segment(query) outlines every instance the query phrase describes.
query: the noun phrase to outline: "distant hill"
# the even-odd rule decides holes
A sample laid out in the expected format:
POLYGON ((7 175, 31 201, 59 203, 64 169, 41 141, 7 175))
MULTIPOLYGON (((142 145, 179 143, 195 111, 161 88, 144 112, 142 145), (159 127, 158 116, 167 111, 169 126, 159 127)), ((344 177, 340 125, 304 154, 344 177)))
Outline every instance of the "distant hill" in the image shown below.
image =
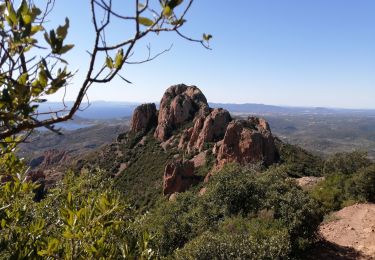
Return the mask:
MULTIPOLYGON (((316 115, 352 115, 375 116, 375 109, 350 109, 334 108, 312 107, 295 107, 279 106, 260 104, 247 103, 243 104, 225 103, 209 103, 210 107, 217 108, 221 107, 226 109, 232 113, 247 114, 272 115, 272 114, 297 115, 309 114, 316 115)), ((93 119, 102 120, 128 117, 132 116, 134 109, 141 103, 129 102, 118 102, 96 101, 91 103, 87 108, 85 104, 82 105, 83 111, 78 111, 76 115, 79 117, 86 119, 93 119)), ((41 105, 41 111, 47 111, 61 108, 63 104, 56 102, 48 102, 41 105)), ((68 107, 72 105, 72 102, 66 102, 68 107)), ((160 104, 156 103, 157 107, 160 104)))

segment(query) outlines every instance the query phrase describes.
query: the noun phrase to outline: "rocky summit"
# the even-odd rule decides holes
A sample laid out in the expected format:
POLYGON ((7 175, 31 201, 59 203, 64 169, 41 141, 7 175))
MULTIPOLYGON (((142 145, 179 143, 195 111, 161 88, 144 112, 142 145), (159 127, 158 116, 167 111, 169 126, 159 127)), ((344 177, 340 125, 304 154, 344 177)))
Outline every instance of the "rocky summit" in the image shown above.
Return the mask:
POLYGON ((204 95, 198 87, 181 84, 169 87, 161 99, 159 112, 154 104, 143 104, 135 109, 131 124, 131 130, 133 134, 144 136, 151 131, 153 136, 164 150, 178 150, 187 157, 193 158, 189 160, 178 155, 165 165, 163 184, 163 194, 170 195, 176 192, 183 192, 202 179, 195 175, 195 165, 199 165, 198 161, 205 161, 208 154, 214 157, 214 164, 207 175, 206 180, 226 164, 231 163, 237 163, 242 165, 258 163, 268 166, 278 161, 279 157, 271 130, 267 122, 263 118, 250 117, 246 120, 234 119, 227 110, 220 108, 210 108, 204 95))

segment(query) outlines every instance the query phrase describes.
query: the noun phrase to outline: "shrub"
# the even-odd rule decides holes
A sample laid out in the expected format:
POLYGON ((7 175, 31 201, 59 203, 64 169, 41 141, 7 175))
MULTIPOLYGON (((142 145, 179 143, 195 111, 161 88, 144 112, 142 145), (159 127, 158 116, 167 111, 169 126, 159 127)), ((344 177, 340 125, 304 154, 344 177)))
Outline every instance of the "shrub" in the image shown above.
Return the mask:
POLYGON ((145 232, 139 241, 128 232, 129 225, 132 221, 132 214, 127 202, 120 195, 103 184, 104 174, 100 172, 90 173, 80 177, 69 174, 55 189, 51 190, 45 199, 38 203, 33 200, 35 184, 25 181, 23 164, 14 156, 10 154, 0 159, 0 169, 13 168, 8 175, 12 178, 3 179, 0 185, 0 258, 11 259, 64 258, 73 259, 82 259, 117 258, 122 257, 150 259, 154 253, 148 248, 149 236, 145 232))
POLYGON ((326 179, 320 183, 314 188, 311 191, 311 195, 322 204, 325 211, 330 212, 328 211, 338 210, 348 205, 360 202, 375 202, 375 163, 370 166, 366 167, 360 167, 357 171, 350 174, 347 171, 345 174, 341 173, 332 174, 326 177, 326 179))
MULTIPOLYGON (((253 170, 230 165, 212 177, 207 185, 207 190, 205 194, 200 196, 190 191, 178 195, 175 202, 164 202, 159 208, 152 211, 136 229, 141 233, 145 229, 150 231, 154 238, 152 243, 154 250, 158 251, 163 256, 169 256, 179 248, 184 248, 177 255, 181 257, 204 259, 212 255, 220 259, 216 251, 221 249, 222 257, 230 256, 235 250, 236 256, 241 257, 241 251, 260 256, 267 250, 267 242, 262 246, 249 238, 242 243, 238 242, 244 239, 244 234, 252 234, 256 237, 262 237, 261 234, 272 234, 266 232, 268 223, 271 229, 277 226, 277 230, 282 230, 287 233, 274 240, 288 240, 279 244, 283 248, 287 247, 291 249, 286 254, 295 253, 304 248, 312 239, 318 226, 322 219, 322 213, 317 205, 308 195, 282 174, 276 171, 271 170, 262 174, 253 170), (235 223, 241 223, 242 228, 234 235, 229 229, 231 220, 235 223), (213 238, 212 243, 201 246, 194 251, 194 247, 209 238, 213 238), (250 227, 256 227, 257 220, 260 228, 254 231, 250 227), (240 218, 239 222, 232 220, 240 218), (232 240, 237 242, 227 243, 232 240)), ((270 250, 273 255, 278 249, 270 250)))
POLYGON ((181 250, 177 250, 175 254, 175 259, 208 259, 275 259, 286 258, 290 252, 289 236, 287 231, 281 224, 274 220, 246 219, 240 217, 238 218, 232 218, 228 219, 222 223, 217 232, 205 232, 188 243, 181 250))
POLYGON ((337 153, 332 156, 325 161, 323 169, 324 175, 337 174, 343 174, 348 175, 353 174, 360 169, 371 165, 372 161, 367 157, 367 153, 363 152, 356 151, 349 153, 337 153))
POLYGON ((322 176, 323 160, 318 156, 312 154, 298 146, 293 145, 281 142, 276 142, 279 152, 280 156, 280 160, 285 170, 288 175, 293 177, 312 176, 322 176))

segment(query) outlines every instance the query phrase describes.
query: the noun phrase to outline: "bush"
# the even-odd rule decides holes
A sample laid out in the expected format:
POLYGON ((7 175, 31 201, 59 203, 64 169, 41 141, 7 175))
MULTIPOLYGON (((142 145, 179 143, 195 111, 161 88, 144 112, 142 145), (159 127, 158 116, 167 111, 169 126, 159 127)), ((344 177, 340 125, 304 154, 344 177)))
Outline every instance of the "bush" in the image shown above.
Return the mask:
POLYGON ((293 145, 280 142, 276 142, 279 152, 280 156, 280 160, 287 174, 292 177, 315 176, 322 176, 323 164, 323 160, 318 156, 312 154, 298 146, 293 145))
POLYGON ((200 259, 204 260, 217 259, 279 259, 286 258, 290 252, 289 236, 287 230, 278 222, 273 220, 251 219, 246 219, 239 217, 226 219, 217 232, 205 232, 185 245, 183 249, 175 251, 175 259, 200 259))
POLYGON ((349 175, 353 174, 360 169, 371 165, 372 161, 367 157, 367 153, 356 151, 349 153, 337 153, 332 156, 325 161, 323 169, 324 175, 336 174, 340 174, 349 175))
MULTIPOLYGON (((367 167, 361 167, 357 166, 357 171, 350 173, 346 171, 339 173, 328 175, 325 180, 320 183, 314 188, 311 191, 311 195, 322 204, 323 207, 326 212, 338 210, 351 204, 363 202, 375 202, 375 163, 367 167)), ((347 167, 343 168, 347 170, 347 167)))
MULTIPOLYGON (((308 195, 282 174, 272 170, 262 174, 245 168, 231 165, 226 167, 219 173, 213 176, 208 184, 206 193, 201 196, 191 192, 186 192, 177 196, 176 201, 163 203, 159 208, 151 212, 138 227, 134 227, 141 233, 144 229, 149 230, 154 237, 152 247, 163 256, 170 256, 179 248, 187 247, 177 254, 181 257, 186 256, 193 258, 199 255, 203 259, 212 255, 220 258, 216 251, 220 249, 223 253, 223 257, 242 250, 246 254, 262 256, 266 250, 267 244, 267 238, 264 245, 257 244, 252 240, 246 240, 242 243, 221 243, 224 241, 243 240, 244 234, 252 234, 261 238, 261 234, 271 234, 266 227, 269 223, 269 228, 277 226, 277 230, 282 230, 287 233, 274 240, 288 240, 279 244, 283 248, 287 247, 291 249, 285 254, 296 253, 304 248, 314 237, 317 228, 322 219, 322 213, 317 205, 308 195), (241 225, 245 227, 235 234, 223 227, 230 227, 229 222, 234 219, 240 219, 241 225), (209 238, 213 238, 213 243, 201 246, 194 251, 194 247, 209 238), (262 225, 255 231, 249 227, 255 227, 258 220, 262 225), (193 249, 193 253, 189 253, 193 249)), ((270 251, 273 255, 277 250, 270 251)), ((242 252, 235 256, 241 257, 242 252)))
POLYGON ((358 198, 356 199, 361 201, 375 202, 375 164, 374 164, 370 166, 365 168, 360 169, 353 177, 352 181, 352 185, 350 185, 352 196, 358 198))
POLYGON ((103 181, 106 174, 100 172, 88 173, 79 177, 72 174, 67 174, 66 178, 48 193, 47 197, 38 203, 33 200, 35 184, 25 181, 23 164, 12 154, 8 155, 0 159, 0 168, 5 170, 11 166, 12 170, 8 174, 11 178, 3 179, 0 185, 0 258, 11 259, 64 258, 73 259, 90 259, 126 257, 133 258, 143 257, 147 259, 153 256, 153 251, 148 248, 149 237, 146 232, 138 241, 129 231, 129 225, 132 221, 132 212, 125 200, 116 192, 110 189, 111 185, 107 179, 106 186, 103 181))

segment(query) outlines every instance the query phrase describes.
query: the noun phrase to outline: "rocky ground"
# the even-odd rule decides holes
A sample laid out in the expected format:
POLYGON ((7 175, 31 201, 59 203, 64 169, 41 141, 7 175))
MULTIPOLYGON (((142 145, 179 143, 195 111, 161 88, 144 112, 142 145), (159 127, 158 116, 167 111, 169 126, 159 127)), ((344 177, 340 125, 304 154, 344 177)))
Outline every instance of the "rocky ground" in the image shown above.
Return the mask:
POLYGON ((331 220, 324 223, 320 226, 319 233, 322 239, 309 255, 311 259, 375 259, 375 204, 355 204, 332 214, 331 220))

